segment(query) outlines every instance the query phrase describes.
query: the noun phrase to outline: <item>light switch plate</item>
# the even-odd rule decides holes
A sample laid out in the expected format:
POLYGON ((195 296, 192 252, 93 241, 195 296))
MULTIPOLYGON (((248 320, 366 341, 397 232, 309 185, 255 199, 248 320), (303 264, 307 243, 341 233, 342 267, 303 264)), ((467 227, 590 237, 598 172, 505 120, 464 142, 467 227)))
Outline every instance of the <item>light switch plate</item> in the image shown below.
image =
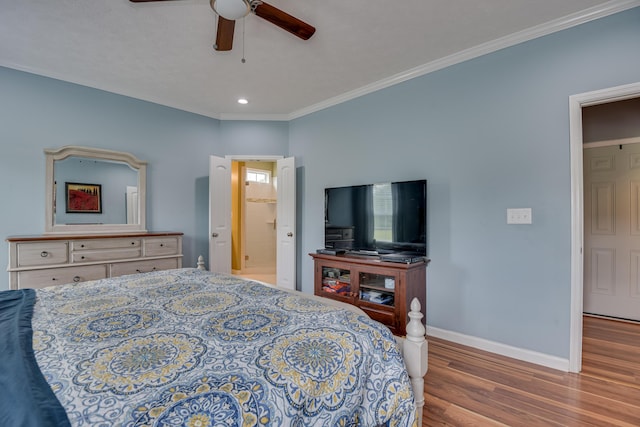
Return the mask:
POLYGON ((532 208, 507 208, 507 224, 532 224, 532 208))

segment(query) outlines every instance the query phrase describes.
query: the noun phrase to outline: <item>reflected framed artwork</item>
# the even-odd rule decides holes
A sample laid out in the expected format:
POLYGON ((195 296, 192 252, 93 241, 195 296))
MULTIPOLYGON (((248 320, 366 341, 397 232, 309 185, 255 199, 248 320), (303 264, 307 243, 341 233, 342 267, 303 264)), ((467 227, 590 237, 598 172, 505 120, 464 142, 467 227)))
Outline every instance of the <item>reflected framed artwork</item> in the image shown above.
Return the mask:
POLYGON ((102 193, 100 184, 95 184, 77 183, 65 182, 66 206, 66 213, 102 213, 102 193))

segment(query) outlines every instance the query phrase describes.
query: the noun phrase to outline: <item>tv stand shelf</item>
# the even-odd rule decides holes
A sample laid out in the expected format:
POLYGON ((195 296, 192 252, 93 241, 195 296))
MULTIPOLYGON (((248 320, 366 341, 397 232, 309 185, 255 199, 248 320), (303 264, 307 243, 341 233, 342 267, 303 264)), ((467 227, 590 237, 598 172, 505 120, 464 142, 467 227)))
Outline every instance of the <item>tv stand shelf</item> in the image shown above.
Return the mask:
POLYGON ((385 324, 396 335, 405 335, 408 321, 407 314, 411 300, 416 296, 420 302, 424 325, 426 318, 426 267, 429 260, 408 264, 382 261, 376 257, 355 255, 334 255, 311 253, 310 255, 314 260, 314 291, 316 295, 348 303, 359 307, 373 319, 385 324))

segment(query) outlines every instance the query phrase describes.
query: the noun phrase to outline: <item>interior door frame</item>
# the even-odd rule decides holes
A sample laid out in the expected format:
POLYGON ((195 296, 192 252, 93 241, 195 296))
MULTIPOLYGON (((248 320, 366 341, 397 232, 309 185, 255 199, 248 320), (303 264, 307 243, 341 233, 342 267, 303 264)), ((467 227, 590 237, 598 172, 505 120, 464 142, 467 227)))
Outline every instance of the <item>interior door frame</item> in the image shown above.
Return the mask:
POLYGON ((583 151, 582 108, 590 106, 640 97, 640 82, 626 85, 573 95, 569 97, 571 185, 571 280, 570 325, 569 372, 580 373, 582 366, 582 344, 583 334, 582 330, 583 302, 583 280, 584 256, 583 251, 584 233, 583 225, 584 220, 583 151))

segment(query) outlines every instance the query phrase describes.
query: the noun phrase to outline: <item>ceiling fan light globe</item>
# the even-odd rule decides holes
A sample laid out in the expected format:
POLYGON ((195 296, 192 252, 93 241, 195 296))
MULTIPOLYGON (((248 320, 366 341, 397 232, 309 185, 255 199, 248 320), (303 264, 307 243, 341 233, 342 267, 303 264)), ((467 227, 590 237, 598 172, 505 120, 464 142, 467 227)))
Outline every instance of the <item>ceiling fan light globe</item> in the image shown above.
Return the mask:
POLYGON ((250 11, 250 6, 248 2, 244 0, 211 0, 211 6, 216 13, 226 19, 231 20, 236 20, 242 18, 247 15, 250 11))

